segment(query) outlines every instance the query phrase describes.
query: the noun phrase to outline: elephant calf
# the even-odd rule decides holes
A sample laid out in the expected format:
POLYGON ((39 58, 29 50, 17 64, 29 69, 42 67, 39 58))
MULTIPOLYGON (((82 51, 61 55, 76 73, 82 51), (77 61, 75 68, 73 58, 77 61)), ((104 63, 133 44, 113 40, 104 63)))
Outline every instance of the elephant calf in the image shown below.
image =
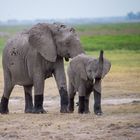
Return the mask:
POLYGON ((73 58, 69 65, 68 69, 69 85, 69 111, 72 112, 74 111, 74 97, 77 91, 79 94, 79 106, 78 113, 89 113, 89 97, 92 91, 94 91, 94 111, 96 115, 100 115, 102 114, 101 105, 101 81, 104 76, 109 72, 111 65, 111 64, 108 60, 103 57, 103 51, 100 51, 100 55, 98 59, 85 55, 86 54, 81 54, 73 58))

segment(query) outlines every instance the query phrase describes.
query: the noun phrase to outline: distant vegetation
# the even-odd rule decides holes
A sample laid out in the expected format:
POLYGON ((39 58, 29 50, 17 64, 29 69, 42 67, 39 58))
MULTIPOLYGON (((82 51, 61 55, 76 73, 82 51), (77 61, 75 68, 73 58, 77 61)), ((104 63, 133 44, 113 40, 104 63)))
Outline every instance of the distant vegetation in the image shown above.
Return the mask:
POLYGON ((140 19, 140 12, 134 13, 135 12, 130 12, 127 14, 127 18, 131 20, 138 19, 140 19))
POLYGON ((91 25, 76 26, 77 31, 80 36, 80 38, 85 50, 88 51, 99 50, 103 49, 104 50, 140 50, 140 23, 123 23, 119 24, 109 24, 91 25))
MULTIPOLYGON (((86 51, 90 51, 101 50, 101 49, 106 50, 140 50, 140 23, 121 23, 117 24, 106 24, 80 25, 76 25, 75 27, 78 34, 80 36, 81 42, 83 46, 86 51)), ((11 36, 17 32, 21 31, 30 27, 29 25, 27 26, 21 26, 17 25, 19 26, 0 26, 0 54, 2 50, 7 39, 11 36)))
POLYGON ((140 12, 134 13, 133 11, 128 13, 124 16, 119 16, 105 17, 89 18, 75 18, 59 19, 38 19, 26 20, 26 19, 24 20, 10 19, 6 21, 4 21, 0 20, 0 25, 7 25, 5 26, 13 25, 11 26, 16 25, 31 25, 41 22, 45 22, 49 23, 58 22, 67 24, 72 25, 81 24, 79 25, 94 24, 100 23, 98 24, 111 23, 122 23, 135 22, 137 22, 135 21, 140 22, 140 12))

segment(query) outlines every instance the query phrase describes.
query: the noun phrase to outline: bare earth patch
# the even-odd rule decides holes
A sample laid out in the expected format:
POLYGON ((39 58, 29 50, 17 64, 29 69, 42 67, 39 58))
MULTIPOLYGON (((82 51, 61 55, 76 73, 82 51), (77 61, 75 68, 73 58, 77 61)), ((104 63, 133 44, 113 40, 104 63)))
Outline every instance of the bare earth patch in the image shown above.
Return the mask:
POLYGON ((127 139, 132 140, 139 140, 140 136, 139 131, 140 133, 140 117, 138 113, 128 113, 126 116, 122 113, 113 114, 108 113, 103 115, 103 116, 98 117, 91 113, 92 114, 84 115, 80 115, 76 113, 72 114, 61 114, 57 111, 59 110, 54 110, 46 114, 40 114, 38 115, 34 114, 12 113, 8 115, 1 115, 0 122, 0 139, 12 140, 19 139, 25 140, 30 139, 34 139, 34 140, 38 139, 43 140, 41 139, 64 140, 72 140, 76 139, 81 140, 93 140, 100 139, 107 140, 105 139, 114 140, 119 139, 123 140, 127 139))

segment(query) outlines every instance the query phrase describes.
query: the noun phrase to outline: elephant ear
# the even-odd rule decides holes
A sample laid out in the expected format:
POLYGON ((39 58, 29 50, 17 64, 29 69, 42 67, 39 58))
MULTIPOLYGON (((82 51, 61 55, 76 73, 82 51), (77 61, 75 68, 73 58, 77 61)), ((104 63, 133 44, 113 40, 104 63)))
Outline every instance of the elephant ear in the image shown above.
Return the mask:
POLYGON ((69 65, 71 65, 74 72, 79 75, 81 79, 86 80, 87 80, 87 77, 86 68, 84 63, 83 56, 85 54, 81 54, 83 55, 80 55, 74 58, 73 59, 70 63, 72 63, 69 65))
POLYGON ((111 65, 111 63, 107 60, 104 58, 103 65, 102 78, 104 78, 106 74, 110 71, 111 65))
POLYGON ((33 48, 34 47, 41 55, 42 56, 47 60, 53 62, 57 61, 56 60, 57 55, 56 51, 56 47, 53 39, 52 33, 50 29, 47 24, 38 24, 36 25, 32 28, 29 30, 29 42, 33 48))

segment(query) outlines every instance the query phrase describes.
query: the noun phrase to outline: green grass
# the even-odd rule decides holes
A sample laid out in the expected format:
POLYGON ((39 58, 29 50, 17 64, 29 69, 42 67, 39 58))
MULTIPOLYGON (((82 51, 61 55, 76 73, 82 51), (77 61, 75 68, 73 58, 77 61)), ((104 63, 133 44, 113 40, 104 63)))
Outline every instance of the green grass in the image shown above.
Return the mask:
POLYGON ((14 34, 21 31, 30 27, 31 26, 25 25, 15 25, 11 26, 0 26, 0 32, 6 32, 4 33, 14 34))
POLYGON ((80 38, 84 48, 86 51, 101 50, 101 49, 106 50, 121 50, 119 49, 126 50, 140 50, 140 35, 104 35, 100 36, 98 35, 96 36, 83 36, 80 38))
POLYGON ((1 54, 7 40, 6 38, 0 37, 0 54, 1 54))

